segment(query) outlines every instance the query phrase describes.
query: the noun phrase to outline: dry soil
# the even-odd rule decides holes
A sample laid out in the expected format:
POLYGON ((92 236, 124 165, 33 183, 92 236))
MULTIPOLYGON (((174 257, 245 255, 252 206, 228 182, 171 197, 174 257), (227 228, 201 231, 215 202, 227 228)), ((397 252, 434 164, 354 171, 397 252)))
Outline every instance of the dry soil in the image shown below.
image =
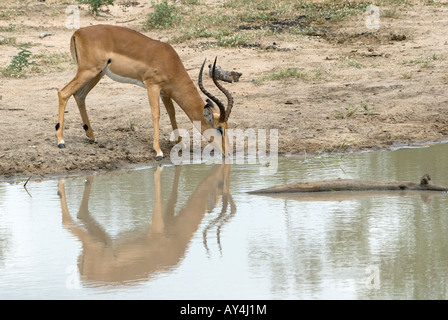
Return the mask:
MULTIPOLYGON (((241 47, 224 48, 214 45, 212 39, 197 39, 173 45, 195 83, 203 58, 213 59, 217 55, 222 69, 240 71, 242 75, 239 82, 223 83, 233 95, 235 103, 229 121, 231 128, 277 129, 279 133, 278 149, 280 154, 310 155, 325 152, 342 152, 388 148, 400 144, 439 142, 448 136, 448 97, 446 91, 448 83, 448 6, 436 6, 420 3, 409 7, 400 7, 396 14, 381 17, 379 30, 366 28, 364 16, 357 16, 339 23, 330 22, 321 26, 311 35, 278 34, 254 40, 254 44, 241 47), (276 80, 269 79, 269 74, 295 67, 302 76, 276 80)), ((59 58, 54 67, 49 63, 38 72, 16 79, 0 77, 0 179, 36 178, 124 168, 152 163, 156 159, 152 147, 152 127, 150 110, 145 90, 136 86, 118 83, 104 77, 87 98, 88 113, 99 144, 90 144, 85 136, 80 116, 74 99, 69 100, 65 117, 65 149, 58 149, 54 130, 57 119, 57 90, 69 82, 76 72, 76 65, 68 61, 70 35, 73 31, 66 28, 65 6, 49 0, 44 2, 34 1, 16 9, 22 14, 0 18, 0 25, 5 31, 12 23, 22 27, 1 33, 3 39, 13 37, 20 43, 29 43, 32 54, 59 58), (43 38, 38 37, 44 32, 53 34, 43 38)), ((140 23, 152 9, 150 4, 126 5, 118 3, 97 19, 81 8, 80 27, 101 23, 113 24, 142 30, 140 23)), ((168 140, 171 128, 167 113, 162 106, 161 115, 161 145, 166 156, 174 144, 168 140)), ((0 66, 7 66, 17 52, 17 46, 0 45, 0 66)), ((152 30, 143 33, 153 38, 167 42, 173 35, 171 31, 152 30)), ((180 108, 176 106, 179 126, 192 131, 191 123, 180 108)), ((207 78, 208 89, 215 90, 207 78)))

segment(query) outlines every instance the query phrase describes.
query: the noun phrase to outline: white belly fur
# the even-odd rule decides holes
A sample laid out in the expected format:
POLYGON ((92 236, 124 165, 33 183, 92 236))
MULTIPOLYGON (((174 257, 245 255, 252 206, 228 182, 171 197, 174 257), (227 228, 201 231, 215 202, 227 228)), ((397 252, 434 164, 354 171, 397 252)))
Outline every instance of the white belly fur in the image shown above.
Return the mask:
POLYGON ((146 86, 140 81, 135 79, 123 77, 116 74, 115 74, 109 70, 110 69, 106 67, 105 70, 105 74, 113 80, 119 82, 124 83, 128 83, 133 84, 146 88, 146 86))

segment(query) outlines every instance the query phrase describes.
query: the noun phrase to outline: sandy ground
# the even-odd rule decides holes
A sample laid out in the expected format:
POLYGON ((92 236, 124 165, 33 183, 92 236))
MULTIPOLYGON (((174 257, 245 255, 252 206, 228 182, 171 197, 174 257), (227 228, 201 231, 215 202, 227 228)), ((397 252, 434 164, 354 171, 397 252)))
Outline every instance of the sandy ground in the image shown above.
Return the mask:
MULTIPOLYGON (((448 83, 448 6, 417 5, 400 9, 399 14, 389 18, 380 18, 380 30, 368 30, 365 25, 365 17, 359 16, 343 22, 323 25, 319 36, 291 35, 276 35, 254 40, 255 45, 242 48, 220 48, 210 45, 206 38, 173 45, 195 83, 203 58, 213 59, 217 55, 223 69, 243 72, 239 82, 223 84, 233 93, 235 102, 229 123, 232 128, 277 129, 279 133, 278 147, 280 154, 313 154, 386 148, 399 144, 436 142, 448 137, 448 97, 446 91, 448 83), (259 83, 262 76, 286 68, 296 68, 307 76, 286 80, 270 80, 259 83)), ((150 110, 145 90, 136 86, 118 83, 105 77, 87 97, 88 113, 99 144, 90 144, 85 136, 80 116, 74 98, 68 102, 64 135, 67 148, 57 149, 54 127, 57 121, 57 90, 69 82, 75 73, 77 67, 73 63, 62 71, 40 72, 20 79, 0 78, 0 179, 35 177, 36 178, 124 168, 152 163, 156 155, 152 148, 152 127, 150 110)), ((0 19, 0 28, 19 23, 22 27, 10 32, 0 32, 5 37, 15 37, 18 41, 32 43, 30 50, 34 54, 69 54, 69 38, 73 31, 66 28, 65 5, 58 5, 49 0, 45 2, 34 1, 22 9, 26 14, 0 19), (43 31, 54 34, 42 39, 38 37, 43 31)), ((139 23, 152 8, 148 3, 135 7, 113 6, 109 14, 96 19, 81 10, 81 26, 102 23, 115 24, 142 30, 139 23)), ((161 107, 161 145, 167 156, 174 143, 169 141, 171 126, 166 111, 161 107)), ((17 47, 0 45, 0 66, 7 66, 17 51, 17 47)), ((192 131, 192 125, 180 108, 176 106, 179 127, 192 131)), ((173 35, 168 31, 155 30, 143 33, 153 38, 166 41, 173 35)), ((206 86, 217 94, 208 78, 206 86)))

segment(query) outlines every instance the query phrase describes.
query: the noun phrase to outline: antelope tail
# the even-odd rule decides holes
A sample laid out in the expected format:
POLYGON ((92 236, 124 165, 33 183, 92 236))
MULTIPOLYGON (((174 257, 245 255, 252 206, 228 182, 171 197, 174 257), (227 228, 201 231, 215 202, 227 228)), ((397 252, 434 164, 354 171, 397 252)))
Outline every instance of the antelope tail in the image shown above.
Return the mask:
POLYGON ((73 59, 77 64, 78 62, 78 56, 76 48, 76 44, 75 35, 73 35, 71 39, 70 48, 71 55, 73 59))

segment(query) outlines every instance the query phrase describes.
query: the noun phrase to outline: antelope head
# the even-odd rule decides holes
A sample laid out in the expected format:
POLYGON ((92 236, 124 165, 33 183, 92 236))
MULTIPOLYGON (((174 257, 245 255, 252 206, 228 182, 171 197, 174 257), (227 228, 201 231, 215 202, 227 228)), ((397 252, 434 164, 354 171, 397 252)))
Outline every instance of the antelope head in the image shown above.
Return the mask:
POLYGON ((211 127, 216 129, 220 134, 222 138, 222 150, 224 156, 228 150, 228 143, 226 137, 225 132, 228 128, 228 119, 232 109, 233 105, 233 98, 231 94, 217 81, 215 71, 217 58, 215 58, 212 69, 212 77, 213 81, 216 86, 226 97, 228 101, 227 109, 221 101, 206 90, 205 89, 202 83, 202 77, 203 69, 206 62, 205 59, 201 67, 198 79, 198 84, 200 89, 209 99, 206 100, 206 104, 203 112, 207 122, 211 127), (214 106, 213 102, 217 105, 218 109, 214 106))

